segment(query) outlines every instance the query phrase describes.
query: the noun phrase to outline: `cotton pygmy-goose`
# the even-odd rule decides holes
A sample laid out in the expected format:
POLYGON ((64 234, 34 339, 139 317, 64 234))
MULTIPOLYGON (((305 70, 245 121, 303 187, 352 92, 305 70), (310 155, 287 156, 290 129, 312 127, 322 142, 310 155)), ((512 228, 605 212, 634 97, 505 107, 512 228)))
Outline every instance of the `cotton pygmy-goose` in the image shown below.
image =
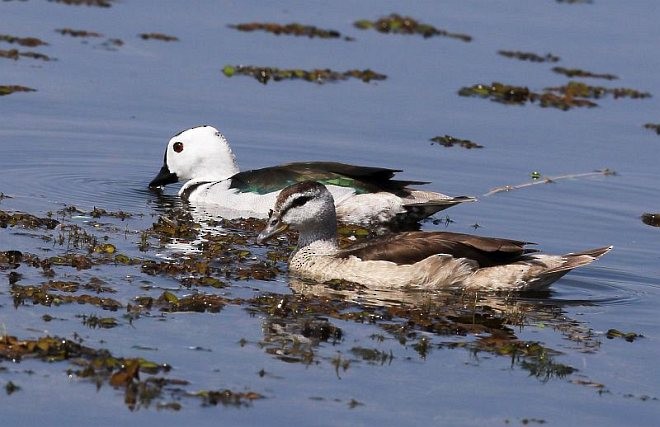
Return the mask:
POLYGON ((299 231, 298 245, 289 260, 289 271, 296 276, 322 282, 339 279, 370 286, 406 287, 431 289, 448 288, 461 288, 491 290, 537 290, 545 288, 574 268, 589 264, 611 250, 611 246, 562 255, 542 254, 524 247, 530 242, 446 232, 406 232, 383 237, 344 249, 338 248, 335 209, 332 195, 323 184, 312 181, 294 184, 281 191, 271 212, 266 227, 258 236, 258 242, 263 242, 291 227, 299 231))
POLYGON ((158 175, 150 182, 149 187, 155 188, 180 181, 186 181, 178 195, 192 203, 218 205, 249 216, 265 218, 281 190, 288 185, 305 180, 313 180, 325 183, 335 198, 337 217, 343 222, 363 224, 415 223, 439 211, 466 201, 475 201, 471 196, 451 197, 440 193, 413 189, 408 185, 426 184, 424 182, 395 180, 391 178, 400 170, 352 165, 333 162, 299 162, 240 172, 237 163, 226 138, 212 126, 200 126, 183 131, 169 140, 165 153, 164 163, 158 175))

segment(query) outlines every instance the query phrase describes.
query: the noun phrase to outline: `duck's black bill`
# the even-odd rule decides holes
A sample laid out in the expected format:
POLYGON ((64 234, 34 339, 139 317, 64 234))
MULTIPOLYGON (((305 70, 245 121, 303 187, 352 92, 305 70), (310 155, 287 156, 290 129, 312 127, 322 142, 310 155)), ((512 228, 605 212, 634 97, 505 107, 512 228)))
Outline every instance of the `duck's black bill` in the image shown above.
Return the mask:
POLYGON ((167 165, 163 165, 157 176, 149 183, 149 188, 155 188, 159 187, 178 182, 178 176, 174 173, 170 172, 167 165))

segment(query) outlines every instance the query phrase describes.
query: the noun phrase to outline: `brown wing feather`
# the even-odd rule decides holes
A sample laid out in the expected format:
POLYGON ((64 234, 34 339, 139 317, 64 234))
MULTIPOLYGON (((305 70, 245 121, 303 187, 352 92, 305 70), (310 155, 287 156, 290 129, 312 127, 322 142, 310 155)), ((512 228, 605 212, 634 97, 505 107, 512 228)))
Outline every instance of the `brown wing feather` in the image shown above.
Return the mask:
POLYGON ((484 237, 458 233, 440 232, 425 232, 417 231, 397 234, 373 240, 361 245, 353 246, 342 251, 341 256, 346 257, 352 255, 365 260, 385 260, 401 264, 411 264, 435 254, 449 254, 458 258, 467 258, 475 260, 482 267, 497 265, 512 262, 527 253, 535 251, 524 248, 529 242, 497 238, 484 237))

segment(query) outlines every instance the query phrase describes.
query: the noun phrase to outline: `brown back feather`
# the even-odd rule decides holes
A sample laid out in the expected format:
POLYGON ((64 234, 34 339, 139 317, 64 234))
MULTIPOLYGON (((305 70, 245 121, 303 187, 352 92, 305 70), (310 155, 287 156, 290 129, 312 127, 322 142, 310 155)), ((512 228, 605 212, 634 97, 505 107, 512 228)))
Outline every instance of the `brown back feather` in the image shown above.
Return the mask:
POLYGON ((524 247, 528 242, 477 236, 459 233, 441 232, 427 232, 415 231, 388 236, 370 241, 364 244, 351 247, 342 251, 340 256, 347 257, 352 255, 365 260, 385 260, 401 264, 411 264, 436 254, 448 254, 458 258, 468 258, 477 261, 480 267, 484 267, 503 264, 514 261, 523 255, 535 251, 524 247))

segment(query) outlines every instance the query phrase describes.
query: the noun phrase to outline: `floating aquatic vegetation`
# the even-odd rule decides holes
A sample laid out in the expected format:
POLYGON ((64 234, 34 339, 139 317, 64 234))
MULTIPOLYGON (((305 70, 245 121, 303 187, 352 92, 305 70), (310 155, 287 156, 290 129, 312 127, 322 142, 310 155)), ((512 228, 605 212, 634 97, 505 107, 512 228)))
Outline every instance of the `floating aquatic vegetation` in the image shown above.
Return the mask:
POLYGON ((252 401, 264 398, 261 394, 254 392, 236 392, 226 389, 227 390, 215 391, 200 391, 193 394, 193 395, 202 399, 204 406, 215 406, 219 405, 228 406, 249 406, 252 401))
POLYGON ((19 85, 0 85, 0 96, 3 96, 11 94, 17 92, 34 92, 37 90, 35 89, 19 85))
POLYGON ((62 29, 56 29, 55 31, 62 35, 74 37, 78 37, 87 38, 91 37, 96 38, 104 36, 98 32, 83 30, 76 30, 69 28, 64 28, 62 29))
POLYGON ((124 41, 118 38, 109 38, 99 45, 103 48, 110 51, 115 51, 119 49, 116 49, 124 45, 124 41))
MULTIPOLYGON (((311 38, 342 38, 342 36, 340 32, 333 30, 328 30, 309 25, 305 25, 297 23, 284 24, 252 22, 253 23, 242 23, 228 26, 237 30, 246 32, 261 31, 269 32, 276 35, 282 35, 305 36, 311 38)), ((344 40, 351 41, 355 40, 351 37, 343 36, 344 40)))
POLYGON ((441 145, 445 147, 452 147, 456 145, 465 148, 469 149, 476 148, 483 148, 483 146, 474 142, 469 140, 461 139, 456 138, 449 135, 445 135, 443 136, 436 136, 430 139, 432 145, 435 144, 441 145))
POLYGON ((5 386, 5 390, 7 395, 10 395, 17 391, 18 391, 22 388, 11 381, 9 381, 5 386))
POLYGON ((477 342, 477 350, 484 349, 502 355, 510 356, 514 360, 518 360, 522 368, 529 371, 531 376, 532 375, 545 382, 553 378, 563 378, 577 371, 578 370, 570 366, 554 362, 553 357, 561 353, 549 349, 537 342, 533 341, 522 341, 501 333, 496 333, 487 337, 479 338, 477 342))
POLYGON ((0 57, 10 59, 17 60, 22 57, 25 58, 29 58, 47 61, 53 60, 49 56, 37 52, 25 51, 20 51, 16 49, 4 50, 0 49, 0 57))
POLYGON ((145 40, 156 40, 168 42, 175 41, 180 41, 177 37, 160 33, 152 32, 150 33, 143 33, 139 34, 139 37, 145 40))
POLYGON ((92 6, 107 8, 111 7, 116 0, 49 0, 49 1, 63 4, 68 5, 81 6, 79 5, 92 6))
POLYGON ((9 269, 14 269, 19 266, 23 259, 23 255, 20 251, 14 250, 7 251, 0 251, 0 270, 9 269))
POLYGON ((616 329, 609 329, 606 333, 606 337, 609 339, 622 338, 629 342, 632 342, 639 338, 643 337, 643 335, 633 332, 623 332, 616 329))
MULTIPOLYGON (((13 284, 10 288, 10 293, 13 299, 15 308, 28 304, 48 306, 77 303, 78 304, 88 304, 96 306, 108 311, 116 311, 120 308, 122 308, 122 304, 113 299, 83 294, 84 295, 74 295, 51 293, 50 290, 54 288, 48 283, 36 286, 32 285, 25 285, 25 286, 13 284)), ((63 292, 76 292, 71 290, 67 290, 63 292)))
POLYGON ((0 41, 7 42, 7 43, 16 44, 27 47, 35 47, 43 45, 47 45, 49 44, 38 38, 34 37, 18 37, 4 34, 0 34, 0 41))
POLYGON ((105 329, 110 329, 118 326, 118 320, 112 317, 99 317, 95 315, 81 315, 82 320, 82 324, 92 329, 98 329, 96 328, 105 329))
POLYGON ((603 175, 604 176, 612 176, 617 175, 615 171, 608 168, 603 169, 590 172, 573 174, 561 175, 562 176, 545 177, 536 172, 532 172, 531 176, 533 181, 526 183, 515 185, 509 185, 497 187, 492 189, 483 196, 487 196, 501 192, 506 192, 528 187, 535 185, 553 183, 563 179, 571 179, 595 176, 603 175))
POLYGON ((542 107, 552 107, 567 110, 574 107, 593 107, 598 106, 594 102, 580 98, 570 97, 566 95, 560 96, 549 92, 543 93, 537 93, 530 91, 527 87, 507 85, 498 82, 494 82, 490 85, 480 84, 461 88, 458 93, 460 96, 488 98, 493 101, 505 104, 514 105, 512 104, 522 105, 528 102, 532 103, 537 102, 542 107))
POLYGON ((364 20, 359 20, 354 22, 355 27, 362 30, 374 29, 382 33, 407 34, 416 34, 421 35, 425 38, 437 36, 447 37, 457 39, 466 42, 470 42, 473 38, 466 34, 452 33, 442 29, 439 29, 431 25, 421 23, 411 17, 403 16, 396 14, 392 14, 374 21, 364 20))
POLYGON ((371 364, 381 365, 392 362, 394 358, 392 351, 388 352, 381 351, 377 349, 368 348, 360 347, 354 347, 349 351, 356 357, 371 364))
POLYGON ((596 99, 609 95, 615 98, 630 98, 637 99, 650 97, 651 93, 625 88, 610 88, 590 86, 584 83, 571 81, 566 86, 544 88, 543 92, 533 92, 528 87, 515 86, 494 82, 490 85, 482 84, 477 84, 470 87, 463 87, 458 92, 459 96, 488 98, 496 102, 512 105, 522 105, 528 103, 537 103, 542 107, 551 107, 566 110, 576 107, 594 107, 599 105, 589 99, 596 99))
POLYGON ((646 123, 645 125, 644 123, 644 128, 654 131, 659 135, 660 135, 660 124, 658 123, 646 123))
POLYGON ((122 221, 133 216, 132 214, 123 211, 111 212, 106 211, 105 209, 94 207, 92 211, 88 214, 93 218, 108 217, 112 217, 117 218, 122 220, 122 221))
POLYGON ((565 75, 571 78, 575 77, 590 78, 599 78, 609 80, 614 80, 618 79, 618 76, 612 74, 604 73, 594 73, 587 71, 579 69, 571 69, 563 67, 553 67, 552 70, 556 73, 565 75))
POLYGON ((146 297, 136 297, 135 302, 138 307, 148 310, 155 308, 164 312, 211 312, 216 313, 220 311, 230 300, 221 296, 213 294, 204 294, 198 293, 179 298, 173 293, 169 291, 164 291, 158 298, 146 297))
POLYGON ((187 288, 196 287, 210 287, 218 289, 227 287, 228 284, 217 278, 209 276, 203 277, 187 277, 181 280, 181 284, 187 288))
POLYGON ((165 239, 177 238, 192 239, 198 235, 200 227, 200 224, 195 224, 190 213, 181 209, 168 212, 168 216, 160 216, 157 223, 154 223, 152 227, 153 232, 164 240, 165 239))
POLYGON ((534 53, 528 52, 513 51, 503 50, 499 50, 498 54, 509 58, 518 59, 523 61, 540 62, 559 62, 560 58, 550 53, 548 53, 542 56, 534 53))
POLYGON ((361 70, 354 69, 343 72, 339 72, 328 69, 316 69, 312 70, 292 69, 282 69, 267 67, 246 66, 238 65, 239 66, 226 65, 222 70, 223 74, 229 78, 237 74, 245 75, 253 77, 263 84, 267 84, 272 79, 273 81, 292 80, 298 79, 321 84, 329 82, 333 82, 355 78, 359 79, 367 83, 373 80, 385 80, 387 76, 380 74, 369 69, 361 70))
POLYGON ((142 358, 121 358, 113 356, 107 349, 96 349, 68 339, 46 336, 35 339, 21 340, 14 336, 5 335, 0 338, 0 359, 8 360, 18 363, 25 358, 34 358, 49 362, 69 361, 73 366, 66 371, 67 375, 93 381, 97 387, 107 384, 124 392, 124 402, 131 411, 143 407, 148 407, 156 400, 158 409, 180 409, 181 398, 196 398, 204 405, 214 405, 218 404, 242 406, 263 397, 258 393, 249 391, 235 392, 228 390, 191 392, 182 388, 190 383, 184 380, 159 377, 154 375, 170 373, 171 368, 168 364, 155 362, 142 358), (174 402, 168 402, 164 399, 174 399, 174 402))
POLYGON ((660 213, 644 213, 641 217, 643 223, 647 224, 648 225, 656 227, 660 227, 660 213))
POLYGON ((621 98, 643 99, 653 96, 648 92, 644 92, 628 88, 609 88, 597 86, 591 86, 581 82, 570 81, 566 86, 544 88, 544 91, 551 92, 556 92, 562 95, 566 98, 577 97, 598 99, 609 95, 616 99, 621 98))
POLYGON ((40 218, 31 214, 18 212, 12 214, 4 211, 0 210, 0 228, 4 228, 17 226, 25 228, 40 228, 53 229, 59 225, 59 221, 49 218, 40 218))

